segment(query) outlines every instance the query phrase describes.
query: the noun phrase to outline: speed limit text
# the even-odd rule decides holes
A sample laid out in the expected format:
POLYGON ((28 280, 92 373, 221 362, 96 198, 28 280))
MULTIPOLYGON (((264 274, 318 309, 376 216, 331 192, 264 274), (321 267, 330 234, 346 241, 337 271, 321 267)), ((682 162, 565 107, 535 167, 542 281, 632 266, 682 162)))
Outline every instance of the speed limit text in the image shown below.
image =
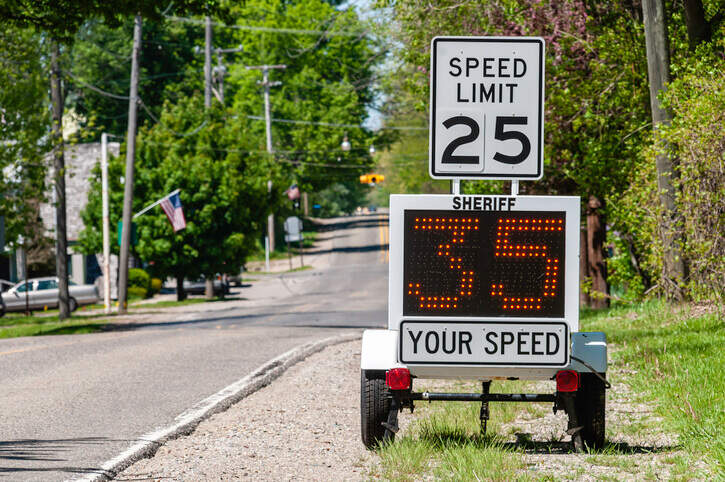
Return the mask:
POLYGON ((527 65, 525 60, 521 58, 468 57, 462 58, 453 56, 449 61, 449 74, 453 77, 460 77, 462 81, 458 82, 456 88, 457 96, 456 101, 462 103, 512 103, 516 101, 515 93, 519 85, 518 83, 509 81, 475 81, 479 78, 485 79, 489 78, 496 79, 515 79, 522 78, 527 73, 527 65))

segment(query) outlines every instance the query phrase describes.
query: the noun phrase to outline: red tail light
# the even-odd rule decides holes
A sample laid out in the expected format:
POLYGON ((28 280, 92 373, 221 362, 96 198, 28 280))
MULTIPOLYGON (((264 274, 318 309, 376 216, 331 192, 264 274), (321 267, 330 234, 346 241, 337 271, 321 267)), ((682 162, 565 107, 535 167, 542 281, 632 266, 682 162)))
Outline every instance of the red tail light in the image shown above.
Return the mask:
POLYGON ((579 376, 576 371, 568 370, 563 370, 556 373, 557 392, 574 392, 578 390, 579 384, 579 376))
POLYGON ((411 380, 410 371, 406 368, 396 368, 386 372, 386 384, 390 389, 395 390, 405 390, 411 387, 411 380))

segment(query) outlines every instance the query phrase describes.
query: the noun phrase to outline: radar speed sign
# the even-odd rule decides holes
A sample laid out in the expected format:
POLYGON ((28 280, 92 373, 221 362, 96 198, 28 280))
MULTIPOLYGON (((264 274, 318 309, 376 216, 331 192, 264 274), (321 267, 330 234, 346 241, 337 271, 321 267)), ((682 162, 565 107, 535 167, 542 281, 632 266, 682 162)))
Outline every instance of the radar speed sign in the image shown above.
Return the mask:
POLYGON ((563 365, 568 363, 569 334, 578 331, 578 301, 579 197, 427 195, 393 195, 390 206, 391 240, 400 240, 390 245, 389 299, 389 329, 400 330, 400 351, 406 363, 450 363, 490 365, 563 365), (463 349, 464 340, 484 350, 463 349), (455 332, 457 347, 454 354, 451 339, 455 332), (515 350, 507 346, 515 343, 515 350))
POLYGON ((432 40, 431 67, 430 173, 433 178, 482 179, 540 179, 543 174, 543 106, 544 84, 544 41, 540 38, 526 37, 514 38, 492 37, 437 37, 432 40))

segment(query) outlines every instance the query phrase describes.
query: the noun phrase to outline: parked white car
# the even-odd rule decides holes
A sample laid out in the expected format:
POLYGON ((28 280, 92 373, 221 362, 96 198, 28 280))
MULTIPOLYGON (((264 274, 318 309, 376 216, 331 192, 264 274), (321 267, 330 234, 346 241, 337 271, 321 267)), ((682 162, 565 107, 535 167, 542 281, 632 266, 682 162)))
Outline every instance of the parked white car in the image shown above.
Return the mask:
MULTIPOLYGON (((21 281, 2 294, 2 302, 0 302, 0 317, 6 312, 15 311, 24 311, 26 307, 26 293, 28 307, 32 310, 58 308, 58 277, 45 277, 21 281)), ((93 285, 78 285, 69 280, 70 310, 74 311, 78 306, 95 303, 99 300, 97 288, 93 285)))

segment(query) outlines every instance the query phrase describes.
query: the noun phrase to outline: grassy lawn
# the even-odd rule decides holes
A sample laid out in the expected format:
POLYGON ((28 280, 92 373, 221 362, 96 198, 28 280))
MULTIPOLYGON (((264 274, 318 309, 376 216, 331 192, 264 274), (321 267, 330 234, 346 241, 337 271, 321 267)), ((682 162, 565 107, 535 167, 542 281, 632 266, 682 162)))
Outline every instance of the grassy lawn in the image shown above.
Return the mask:
POLYGON ((618 308, 605 313, 586 314, 584 329, 606 331, 609 341, 624 348, 614 354, 615 362, 636 368, 627 381, 635 392, 640 393, 643 400, 655 402, 656 413, 664 419, 667 429, 678 434, 684 450, 695 461, 701 458, 721 475, 725 475, 725 374, 725 324, 721 313, 704 314, 697 306, 673 307, 663 302, 652 302, 629 308, 618 308))
MULTIPOLYGON (((662 421, 656 423, 662 431, 677 434, 680 445, 663 454, 662 463, 670 464, 672 476, 682 481, 702 476, 694 467, 703 465, 718 476, 725 476, 725 328, 721 316, 694 306, 674 307, 662 302, 649 302, 629 307, 621 307, 599 312, 582 312, 581 325, 582 331, 604 331, 618 350, 610 355, 610 364, 627 367, 617 382, 629 386, 638 401, 651 405, 662 421)), ((371 476, 392 480, 440 479, 445 480, 555 480, 550 477, 527 469, 523 455, 529 445, 523 440, 513 444, 505 426, 523 412, 542 414, 551 409, 548 404, 528 404, 492 403, 487 437, 479 435, 478 404, 454 402, 419 403, 415 406, 418 416, 400 433, 395 442, 379 449, 380 465, 372 469, 371 476)), ((622 452, 620 444, 610 444, 600 452, 577 456, 581 463, 555 478, 580 478, 587 474, 587 466, 623 467, 644 478, 657 478, 657 472, 637 472, 636 461, 648 455, 622 452)), ((491 391, 517 392, 531 391, 526 382, 494 382, 491 391)), ((480 392, 478 384, 457 382, 454 391, 480 392)), ((646 423, 620 427, 608 427, 608 437, 612 430, 634 431, 647 429, 646 423)), ((434 390, 435 381, 420 380, 414 390, 434 390)))
POLYGON ((6 314, 4 318, 0 318, 0 338, 10 338, 26 336, 66 334, 81 334, 97 332, 102 330, 103 326, 107 324, 108 320, 104 319, 99 319, 104 315, 91 315, 80 317, 71 318, 60 322, 57 315, 31 316, 26 316, 23 314, 6 314))

